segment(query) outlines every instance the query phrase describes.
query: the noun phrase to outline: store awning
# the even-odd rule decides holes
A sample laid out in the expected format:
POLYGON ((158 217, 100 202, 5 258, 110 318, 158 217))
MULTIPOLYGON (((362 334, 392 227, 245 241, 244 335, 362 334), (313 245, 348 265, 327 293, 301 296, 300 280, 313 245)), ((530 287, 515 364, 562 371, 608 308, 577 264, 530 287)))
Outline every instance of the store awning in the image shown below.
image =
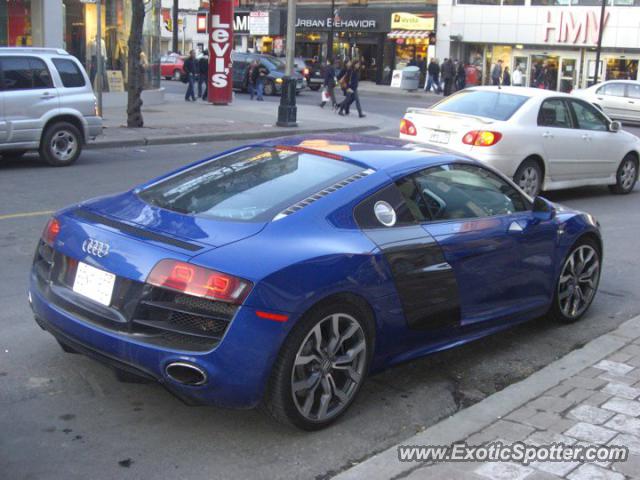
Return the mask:
POLYGON ((393 39, 401 39, 412 38, 425 39, 429 38, 431 31, 419 30, 393 30, 387 34, 387 37, 393 39))

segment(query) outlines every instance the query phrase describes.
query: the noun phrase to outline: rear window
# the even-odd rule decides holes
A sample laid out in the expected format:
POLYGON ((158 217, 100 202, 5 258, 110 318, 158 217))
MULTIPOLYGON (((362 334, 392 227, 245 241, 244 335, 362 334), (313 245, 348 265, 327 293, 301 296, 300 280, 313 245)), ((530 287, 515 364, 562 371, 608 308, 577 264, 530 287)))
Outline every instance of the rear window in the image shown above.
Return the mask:
POLYGON ((529 97, 495 91, 487 91, 472 90, 468 91, 463 91, 455 95, 448 97, 433 107, 433 110, 447 112, 479 116, 502 121, 507 120, 526 102, 529 97))
POLYGON ((85 85, 85 80, 83 75, 77 64, 73 60, 65 59, 53 58, 53 62, 61 78, 64 87, 70 88, 77 87, 81 87, 85 85))
POLYGON ((139 196, 149 204, 181 213, 203 216, 220 220, 247 221, 267 221, 272 219, 276 214, 302 199, 354 174, 363 171, 361 167, 348 163, 307 153, 294 152, 265 147, 246 149, 203 164, 162 181, 140 192, 139 196))

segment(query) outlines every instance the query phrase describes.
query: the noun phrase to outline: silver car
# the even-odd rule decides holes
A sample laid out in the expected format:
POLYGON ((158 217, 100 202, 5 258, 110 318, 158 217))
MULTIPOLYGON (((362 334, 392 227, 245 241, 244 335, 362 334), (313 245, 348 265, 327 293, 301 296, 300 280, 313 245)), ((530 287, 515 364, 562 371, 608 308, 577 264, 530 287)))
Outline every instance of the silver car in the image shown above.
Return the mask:
POLYGON ((572 94, 591 102, 603 111, 611 118, 624 121, 636 122, 640 122, 640 82, 629 80, 611 80, 597 84, 585 89, 574 90, 572 94))
POLYGON ((89 79, 82 65, 77 59, 61 49, 32 48, 0 48, 0 153, 3 158, 18 158, 28 151, 37 150, 44 161, 53 166, 68 166, 76 161, 85 142, 102 133, 102 119, 97 114, 96 99, 89 79))

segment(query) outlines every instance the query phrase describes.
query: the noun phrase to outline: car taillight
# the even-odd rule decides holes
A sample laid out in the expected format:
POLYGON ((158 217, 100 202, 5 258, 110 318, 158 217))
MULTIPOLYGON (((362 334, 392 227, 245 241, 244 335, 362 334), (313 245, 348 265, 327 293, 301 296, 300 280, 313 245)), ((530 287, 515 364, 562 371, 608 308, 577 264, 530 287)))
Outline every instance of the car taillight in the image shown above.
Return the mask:
POLYGON ((406 119, 402 119, 400 123, 400 133, 413 136, 417 135, 417 130, 414 124, 410 121, 406 119))
POLYGON ((307 68, 306 68, 304 70, 303 68, 303 73, 306 77, 309 73, 309 69, 307 68))
POLYGON ((52 246, 61 230, 60 223, 57 219, 52 217, 47 223, 43 232, 42 236, 42 240, 49 245, 52 246))
POLYGON ((470 131, 463 136, 462 142, 465 144, 475 146, 490 146, 494 145, 499 142, 502 137, 502 134, 498 132, 488 131, 470 131))
POLYGON ((240 304, 247 296, 251 288, 251 283, 247 281, 233 276, 180 261, 166 259, 158 262, 147 278, 147 283, 159 287, 166 288, 194 296, 236 304, 240 304))

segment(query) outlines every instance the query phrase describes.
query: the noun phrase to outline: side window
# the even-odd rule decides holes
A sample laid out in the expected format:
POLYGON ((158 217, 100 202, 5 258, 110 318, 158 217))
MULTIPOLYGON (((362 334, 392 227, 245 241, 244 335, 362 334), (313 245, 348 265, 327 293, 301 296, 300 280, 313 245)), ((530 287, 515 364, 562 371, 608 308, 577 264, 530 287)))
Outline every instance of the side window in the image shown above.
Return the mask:
POLYGON ((1 62, 4 78, 4 90, 24 90, 42 88, 49 88, 53 86, 51 76, 45 63, 40 59, 24 57, 3 57, 1 62))
POLYGON ((599 88, 596 93, 602 95, 614 96, 623 97, 625 96, 625 85, 622 83, 609 83, 599 88))
POLYGON ((529 203, 515 188, 498 176, 488 170, 474 165, 464 164, 448 164, 427 169, 415 175, 414 179, 423 201, 420 207, 424 216, 429 220, 434 221, 485 217, 499 215, 505 215, 530 209, 529 203))
POLYGON ((2 68, 4 76, 4 90, 22 90, 31 89, 33 84, 32 73, 28 58, 4 57, 1 61, 2 68))
POLYGON ((538 115, 538 125, 543 126, 561 128, 572 128, 572 125, 569 112, 566 103, 560 99, 551 99, 543 102, 538 115))
POLYGON ((411 225, 415 225, 417 220, 414 216, 398 187, 395 183, 378 191, 367 198, 357 205, 354 210, 354 216, 356 221, 360 228, 365 229, 399 227, 411 225))
POLYGON ((577 127, 585 130, 608 131, 608 123, 599 111, 594 107, 586 103, 573 100, 571 100, 572 109, 573 109, 577 123, 577 127))
POLYGON ((636 99, 640 99, 640 85, 638 84, 627 84, 627 95, 629 98, 636 99))
POLYGON ((53 62, 61 78, 64 87, 70 88, 77 87, 81 87, 85 85, 85 79, 77 64, 73 60, 54 58, 53 62))

